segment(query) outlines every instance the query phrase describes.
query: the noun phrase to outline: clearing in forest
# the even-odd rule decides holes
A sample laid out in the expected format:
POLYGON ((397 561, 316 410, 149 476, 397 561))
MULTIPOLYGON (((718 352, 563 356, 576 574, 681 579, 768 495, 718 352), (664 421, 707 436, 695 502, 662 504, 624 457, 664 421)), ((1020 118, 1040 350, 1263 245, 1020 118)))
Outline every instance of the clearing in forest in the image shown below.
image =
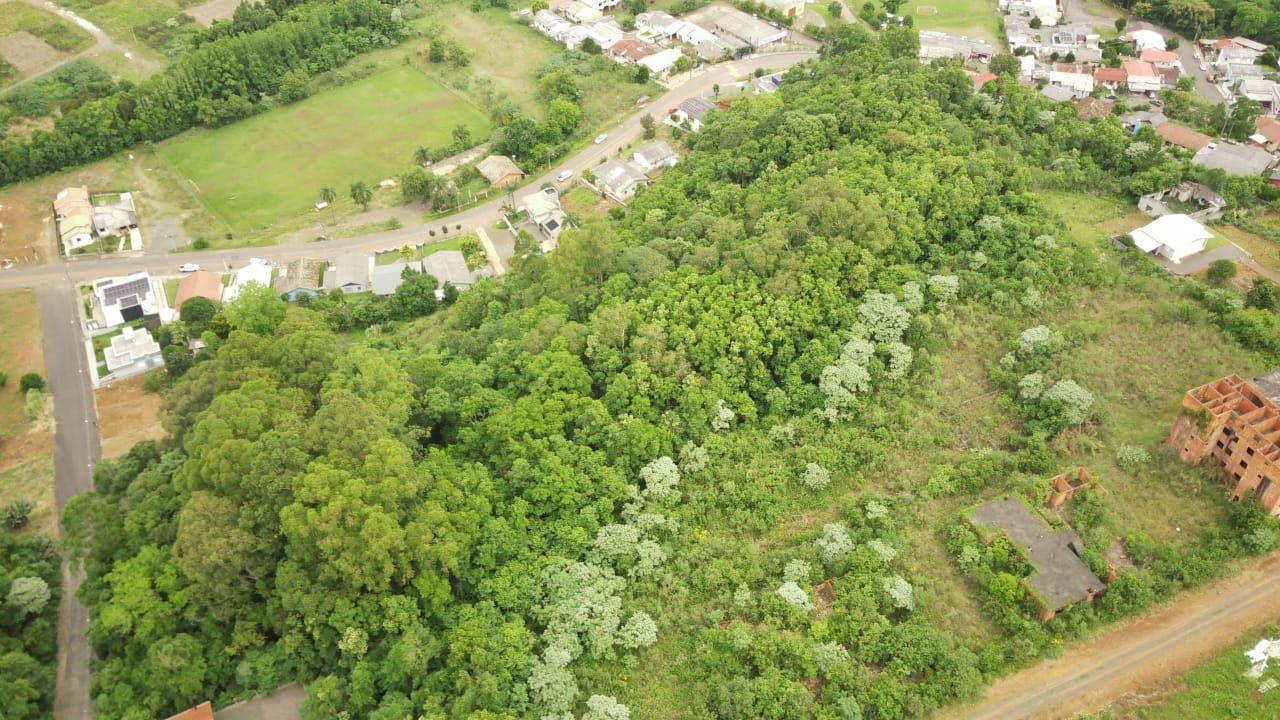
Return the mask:
POLYGON ((215 130, 193 130, 161 145, 158 154, 175 170, 189 179, 191 187, 210 209, 240 234, 261 233, 276 224, 311 212, 321 187, 330 186, 343 198, 351 184, 362 180, 372 185, 410 169, 415 148, 449 146, 455 125, 464 125, 476 139, 488 136, 490 122, 480 110, 411 66, 398 66, 330 91, 215 130))
POLYGON ((185 13, 201 25, 207 27, 212 25, 214 21, 231 18, 239 4, 241 0, 208 0, 203 3, 186 9, 185 13))

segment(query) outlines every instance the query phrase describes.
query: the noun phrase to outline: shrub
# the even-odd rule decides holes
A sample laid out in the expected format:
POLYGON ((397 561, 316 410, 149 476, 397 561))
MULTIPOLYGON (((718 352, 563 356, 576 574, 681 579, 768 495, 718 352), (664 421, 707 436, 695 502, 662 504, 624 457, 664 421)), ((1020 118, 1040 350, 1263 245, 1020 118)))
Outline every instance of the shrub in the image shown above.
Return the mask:
POLYGON ((0 387, 6 386, 7 381, 7 373, 0 372, 0 387))
POLYGON ((23 375, 20 379, 19 392, 25 394, 30 390, 44 390, 46 386, 46 380, 39 374, 34 372, 30 372, 23 375))
POLYGON ((26 403, 24 409, 24 416, 29 420, 35 420, 40 417, 44 410, 45 404, 45 395, 42 390, 33 388, 26 392, 26 403))
POLYGON ((808 463, 805 467, 801 477, 802 484, 808 489, 813 490, 820 490, 826 487, 830 482, 830 473, 824 468, 816 463, 808 463))
POLYGON ((1222 286, 1237 275, 1238 271, 1237 267, 1231 260, 1223 259, 1219 259, 1211 263, 1206 274, 1206 279, 1211 283, 1217 286, 1222 286))
POLYGON ((784 601, 793 606, 810 612, 813 608, 813 604, 805 590, 800 587, 797 583, 791 581, 787 581, 774 592, 784 601))
POLYGON ((1115 461, 1118 467, 1127 472, 1132 473, 1136 473, 1139 468, 1147 463, 1151 460, 1151 456, 1146 449, 1139 446, 1127 445, 1122 445, 1117 449, 1115 461))
POLYGON ((28 525, 30 513, 34 510, 34 504, 26 499, 20 499, 7 504, 0 512, 0 519, 7 528, 11 530, 18 530, 28 525))
POLYGON ((1268 310, 1275 310, 1280 307, 1280 286, 1265 278, 1257 278, 1247 293, 1245 302, 1247 307, 1268 310))
POLYGON ((43 609, 51 597, 51 592, 46 582, 38 577, 21 577, 14 579, 7 595, 7 603, 25 614, 37 614, 43 609))

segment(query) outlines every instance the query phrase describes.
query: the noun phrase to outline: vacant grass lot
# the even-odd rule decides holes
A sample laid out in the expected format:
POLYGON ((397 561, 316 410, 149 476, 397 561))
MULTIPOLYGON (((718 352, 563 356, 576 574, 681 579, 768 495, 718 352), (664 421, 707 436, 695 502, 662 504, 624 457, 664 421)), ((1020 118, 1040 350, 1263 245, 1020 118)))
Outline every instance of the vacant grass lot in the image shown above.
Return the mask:
POLYGON ((915 27, 922 30, 935 30, 996 41, 1001 33, 999 12, 995 0, 907 0, 899 12, 904 15, 913 17, 915 27))
POLYGON ((160 425, 159 418, 162 396, 156 393, 143 393, 142 386, 145 376, 137 376, 110 385, 95 391, 95 402, 98 410, 103 458, 113 458, 124 454, 140 441, 163 438, 164 432, 160 425))
POLYGON ((36 507, 31 516, 31 527, 52 531, 54 520, 54 494, 52 460, 52 432, 47 422, 33 423, 23 416, 25 397, 18 392, 20 376, 28 372, 44 373, 40 320, 34 293, 29 290, 0 292, 0 371, 8 374, 7 384, 0 388, 0 507, 19 498, 31 501, 36 507))
POLYGON ((141 39, 147 34, 147 28, 164 28, 166 21, 172 21, 178 18, 184 8, 195 3, 178 0, 108 0, 101 2, 94 0, 54 0, 102 28, 113 40, 129 47, 136 53, 142 53, 155 60, 164 60, 162 54, 141 39))
POLYGON ((351 183, 362 180, 373 185, 408 168, 415 147, 442 147, 452 143, 451 132, 456 124, 466 125, 474 137, 487 137, 490 123, 477 108, 412 67, 398 66, 347 85, 223 128, 188 132, 159 146, 159 155, 176 171, 188 178, 195 191, 211 210, 239 234, 263 234, 275 224, 310 212, 322 186, 331 186, 344 198, 351 183))
POLYGON ((21 2, 0 2, 0 35, 23 30, 39 38, 57 50, 64 52, 77 52, 88 48, 93 42, 92 36, 87 32, 55 14, 41 10, 21 2))

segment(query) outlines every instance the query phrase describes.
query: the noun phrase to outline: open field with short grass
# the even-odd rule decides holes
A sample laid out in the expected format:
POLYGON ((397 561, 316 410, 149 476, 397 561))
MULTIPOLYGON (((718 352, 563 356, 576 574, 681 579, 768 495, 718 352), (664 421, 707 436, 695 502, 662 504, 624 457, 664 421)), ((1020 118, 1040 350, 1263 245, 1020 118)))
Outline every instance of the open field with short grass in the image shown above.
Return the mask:
POLYGON ((54 494, 52 459, 52 430, 47 416, 33 422, 24 416, 25 398, 18 390, 21 375, 30 372, 44 374, 40 319, 34 292, 29 290, 0 292, 0 371, 9 375, 6 384, 0 388, 0 506, 23 498, 34 503, 36 508, 32 515, 32 526, 51 531, 54 525, 54 494))
POLYGON ((1272 661, 1261 678, 1255 679, 1244 677, 1250 666, 1244 652, 1254 646, 1259 639, 1280 637, 1280 625, 1243 631, 1236 646, 1188 673, 1167 689, 1168 696, 1151 688, 1144 698, 1120 703, 1110 709, 1110 718, 1117 720, 1188 720, 1204 718, 1229 718, 1233 720, 1270 720, 1280 716, 1280 690, 1272 690, 1264 694, 1257 692, 1259 684, 1269 679, 1280 681, 1280 662, 1272 661))
POLYGON ((78 52, 91 46, 94 40, 89 33, 67 20, 53 13, 44 11, 21 2, 9 1, 0 4, 0 37, 16 31, 24 31, 38 38, 59 52, 68 53, 78 52))
POLYGON ((363 180, 372 186, 409 168, 415 147, 441 147, 450 144, 453 126, 464 124, 476 138, 488 136, 489 121, 476 107, 412 67, 400 65, 347 85, 220 129, 191 131, 159 146, 159 153, 168 165, 188 179, 191 187, 214 213, 239 234, 267 234, 278 223, 315 213, 312 207, 322 187, 331 185, 339 194, 339 206, 351 202, 346 191, 352 183, 363 180), (254 172, 245 172, 250 161, 254 172))
POLYGON ((1280 272, 1280 243, 1275 242, 1231 225, 1215 225, 1213 230, 1236 244, 1251 254, 1256 262, 1263 267, 1276 272, 1280 272))
POLYGON ((99 420, 103 458, 113 458, 122 455, 139 442, 150 439, 158 439, 164 436, 159 420, 162 395, 155 393, 149 394, 141 391, 145 375, 126 379, 95 391, 95 399, 99 420))
POLYGON ((198 4, 189 0, 107 0, 103 2, 95 0, 54 0, 100 27, 116 42, 126 46, 136 54, 141 53, 154 60, 164 61, 163 54, 145 40, 154 33, 170 34, 177 27, 166 24, 190 22, 180 18, 185 8, 198 4))
POLYGON ((901 15, 913 17, 915 28, 922 30, 935 30, 996 41, 1001 35, 1000 15, 995 0, 907 0, 899 11, 901 15))

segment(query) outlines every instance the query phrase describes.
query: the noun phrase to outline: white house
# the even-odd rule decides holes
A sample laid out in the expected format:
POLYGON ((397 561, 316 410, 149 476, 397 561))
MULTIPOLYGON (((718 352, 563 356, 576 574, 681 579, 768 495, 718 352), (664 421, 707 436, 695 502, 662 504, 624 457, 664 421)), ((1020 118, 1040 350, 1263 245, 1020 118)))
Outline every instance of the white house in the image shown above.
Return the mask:
POLYGON ((558 11, 567 19, 575 23, 590 23, 601 19, 603 15, 600 11, 575 0, 569 0, 558 7, 558 11))
POLYGON ((762 0, 762 2, 767 8, 775 10, 785 17, 798 17, 804 13, 805 7, 805 0, 762 0))
POLYGON ((623 33, 616 23, 610 19, 596 23, 592 26, 588 37, 594 41, 603 51, 607 51, 617 43, 623 39, 623 33))
POLYGON ((578 49, 586 38, 590 35, 590 28, 584 25, 572 25, 562 34, 561 41, 565 47, 571 49, 578 49))
POLYGON ((656 140, 641 146, 633 152, 633 160, 638 167, 647 172, 659 167, 671 167, 678 163, 679 157, 666 141, 656 140))
POLYGON ((339 289, 346 294, 366 292, 370 289, 370 280, 373 263, 373 257, 362 253, 351 252, 338 256, 326 269, 324 279, 325 290, 339 289))
POLYGON ((637 60, 637 64, 647 67, 651 73, 658 76, 664 76, 672 70, 677 62, 683 55, 682 50, 675 48, 669 48, 637 60))
POLYGON ((1204 251, 1207 240, 1213 237, 1212 233, 1197 221, 1185 214, 1175 214, 1161 216, 1147 225, 1130 232, 1135 245, 1144 252, 1157 254, 1177 263, 1194 254, 1204 251))
POLYGON ((251 258, 249 264, 235 272, 232 283, 223 291, 223 300, 224 304, 233 301, 248 283, 253 282, 266 287, 272 287, 272 269, 265 259, 259 258, 251 258))
POLYGON ((677 126, 686 125, 693 133, 701 130, 705 116, 711 111, 715 109, 715 105, 706 99, 699 97, 690 97, 681 102, 669 115, 668 122, 677 126))
POLYGON ((647 177, 632 165, 622 160, 614 159, 601 164, 595 170, 598 184, 605 192, 610 197, 621 202, 633 197, 639 187, 647 183, 647 177))
POLYGON ((1162 78, 1151 63, 1138 60, 1127 60, 1121 63, 1121 68, 1126 74, 1126 83, 1130 91, 1135 92, 1158 91, 1162 88, 1162 78))
POLYGON ((617 6, 620 2, 620 0, 578 0, 589 7, 602 12, 617 6))
POLYGON ((1078 93, 1089 94, 1094 90, 1094 76, 1089 66, 1071 63, 1055 63, 1049 73, 1048 80, 1049 84, 1062 86, 1070 89, 1078 93))
POLYGON ((677 28, 686 23, 663 11, 652 11, 637 14, 634 19, 637 32, 642 38, 651 41, 665 39, 675 36, 677 28))
POLYGON ((1144 29, 1139 29, 1128 32, 1123 38, 1133 44, 1136 51, 1140 53, 1142 51, 1151 48, 1162 50, 1166 50, 1166 43, 1164 37, 1159 33, 1152 30, 1144 29))
POLYGON ((715 40, 716 36, 708 30, 691 22, 681 21, 674 29, 674 37, 681 42, 691 45, 697 45, 715 40))
POLYGON ((146 271, 136 271, 127 275, 103 278, 94 282, 93 290, 106 327, 115 327, 125 322, 158 315, 157 296, 150 277, 146 271))
POLYGON ((155 368, 163 366, 161 347, 152 337, 146 328, 135 329, 126 325, 120 334, 112 337, 108 346, 103 349, 103 355, 108 372, 114 375, 116 379, 120 379, 143 373, 155 368))
POLYGON ((561 41, 565 32, 572 26, 569 22, 549 10, 543 9, 534 14, 532 22, 532 27, 539 32, 557 42, 561 41))

